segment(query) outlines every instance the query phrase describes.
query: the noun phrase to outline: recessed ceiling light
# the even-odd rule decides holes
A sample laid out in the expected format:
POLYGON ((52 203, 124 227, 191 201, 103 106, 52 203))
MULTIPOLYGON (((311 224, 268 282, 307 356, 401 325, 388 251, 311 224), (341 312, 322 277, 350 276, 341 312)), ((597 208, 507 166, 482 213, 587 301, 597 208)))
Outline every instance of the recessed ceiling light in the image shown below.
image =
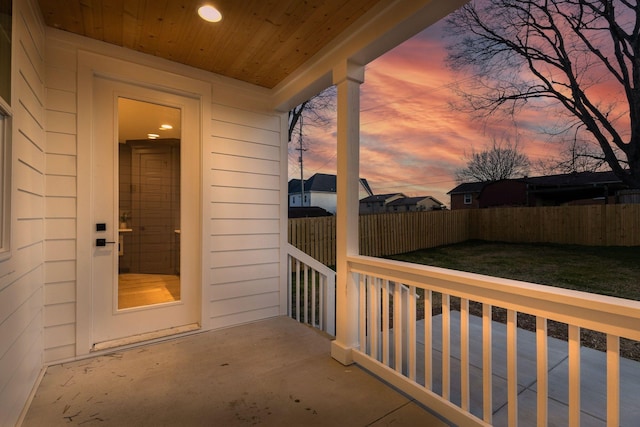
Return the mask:
POLYGON ((198 13, 201 18, 209 22, 218 22, 222 19, 222 15, 220 11, 219 11, 214 7, 210 5, 205 5, 198 8, 198 13))
POLYGON ((155 139, 159 138, 159 135, 158 134, 150 133, 148 135, 148 139, 155 139))
POLYGON ((162 124, 159 129, 162 130, 168 130, 173 129, 173 126, 169 124, 162 124))

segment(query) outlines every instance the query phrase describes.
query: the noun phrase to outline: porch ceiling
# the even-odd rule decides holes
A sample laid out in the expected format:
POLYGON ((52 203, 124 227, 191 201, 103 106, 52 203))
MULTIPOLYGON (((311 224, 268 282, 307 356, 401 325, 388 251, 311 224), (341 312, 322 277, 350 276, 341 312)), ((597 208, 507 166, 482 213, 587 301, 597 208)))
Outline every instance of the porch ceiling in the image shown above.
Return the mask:
POLYGON ((351 25, 381 1, 379 0, 216 0, 212 3, 221 11, 223 18, 220 23, 208 23, 198 17, 196 9, 207 1, 203 0, 159 0, 153 1, 137 0, 38 0, 45 22, 48 26, 156 56, 267 88, 273 88, 341 34, 351 25))

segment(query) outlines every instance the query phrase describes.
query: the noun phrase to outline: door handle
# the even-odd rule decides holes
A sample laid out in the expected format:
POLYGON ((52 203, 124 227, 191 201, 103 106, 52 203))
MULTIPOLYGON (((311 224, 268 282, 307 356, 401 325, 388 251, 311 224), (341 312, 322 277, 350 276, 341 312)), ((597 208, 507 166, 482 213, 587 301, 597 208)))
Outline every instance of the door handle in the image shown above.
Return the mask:
POLYGON ((106 239, 102 238, 97 238, 96 241, 96 246, 99 247, 104 247, 108 244, 114 244, 117 242, 113 241, 107 241, 106 239))

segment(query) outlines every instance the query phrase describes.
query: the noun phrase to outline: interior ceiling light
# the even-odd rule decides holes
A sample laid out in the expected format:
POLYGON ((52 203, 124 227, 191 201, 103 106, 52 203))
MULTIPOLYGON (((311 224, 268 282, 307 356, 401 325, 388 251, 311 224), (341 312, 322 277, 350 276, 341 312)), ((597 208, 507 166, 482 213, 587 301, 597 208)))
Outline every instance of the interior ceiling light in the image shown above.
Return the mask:
POLYGON ((159 138, 159 135, 158 134, 150 133, 148 135, 148 139, 155 139, 159 138))
POLYGON ((209 22, 219 22, 222 18, 222 14, 214 7, 210 5, 205 5, 198 8, 198 13, 201 18, 209 22))
POLYGON ((159 129, 162 130, 168 130, 173 129, 173 126, 169 124, 162 124, 159 129))

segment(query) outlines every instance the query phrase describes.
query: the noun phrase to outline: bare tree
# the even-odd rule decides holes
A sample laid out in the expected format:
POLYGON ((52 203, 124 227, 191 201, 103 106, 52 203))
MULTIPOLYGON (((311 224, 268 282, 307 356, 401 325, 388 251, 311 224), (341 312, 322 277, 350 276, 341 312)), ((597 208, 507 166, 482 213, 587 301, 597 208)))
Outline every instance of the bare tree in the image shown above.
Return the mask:
POLYGON ((486 115, 501 111, 513 114, 525 105, 543 105, 548 110, 552 104, 567 114, 567 130, 585 129, 596 143, 605 162, 622 181, 633 188, 640 188, 640 8, 634 0, 484 0, 469 3, 452 15, 448 21, 450 33, 458 37, 450 46, 448 64, 454 69, 471 71, 477 78, 465 80, 471 85, 462 88, 466 110, 486 115))
POLYGON ((336 93, 335 86, 331 86, 314 97, 306 101, 289 111, 288 116, 288 141, 291 143, 294 133, 303 134, 301 127, 305 124, 309 126, 327 126, 331 121, 329 113, 335 110, 335 103, 336 93))
POLYGON ((573 140, 565 146, 565 149, 560 152, 558 157, 541 160, 532 165, 534 169, 544 174, 556 173, 593 172, 602 171, 606 164, 601 151, 596 151, 592 144, 584 141, 573 140))
POLYGON ((465 168, 458 169, 455 174, 458 183, 484 181, 491 181, 528 176, 530 163, 526 155, 520 152, 517 143, 512 143, 508 141, 503 142, 499 142, 494 139, 491 147, 479 152, 473 151, 469 154, 464 154, 467 160, 467 164, 465 168))
POLYGON ((300 175, 300 194, 301 206, 304 206, 304 168, 303 155, 307 148, 307 144, 304 137, 304 126, 316 127, 319 126, 326 126, 331 123, 330 112, 335 111, 335 107, 336 91, 333 85, 316 96, 302 103, 289 111, 288 118, 288 140, 290 144, 288 149, 290 158, 292 157, 292 153, 297 151, 296 161, 299 163, 300 175), (298 144, 291 144, 294 139, 298 144))

